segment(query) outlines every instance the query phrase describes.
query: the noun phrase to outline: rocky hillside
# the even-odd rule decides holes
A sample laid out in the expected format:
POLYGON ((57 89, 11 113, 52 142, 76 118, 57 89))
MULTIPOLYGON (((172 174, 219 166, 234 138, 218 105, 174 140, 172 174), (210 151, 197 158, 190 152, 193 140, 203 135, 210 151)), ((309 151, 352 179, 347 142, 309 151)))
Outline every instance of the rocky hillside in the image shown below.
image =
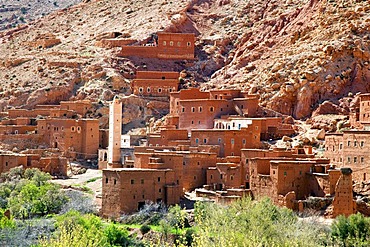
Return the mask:
MULTIPOLYGON (((62 100, 87 98, 104 105, 106 100, 111 100, 114 93, 130 95, 129 83, 137 69, 187 70, 205 88, 242 88, 261 95, 262 104, 274 110, 300 118, 308 117, 325 99, 339 105, 339 99, 351 93, 369 91, 367 83, 370 79, 370 6, 367 1, 334 1, 272 0, 268 1, 258 0, 243 1, 229 0, 177 0, 131 1, 109 0, 93 0, 55 12, 34 21, 0 33, 0 109, 7 107, 22 107, 31 108, 37 104, 57 103, 62 100), (143 40, 159 30, 182 32, 195 32, 198 38, 196 50, 197 62, 187 62, 119 58, 115 56, 119 48, 110 49, 95 47, 96 40, 112 35, 143 40), (113 84, 119 82, 121 90, 114 90, 113 84)), ((127 109, 128 114, 134 117, 133 111, 141 112, 142 120, 147 120, 152 116, 161 117, 166 111, 157 112, 150 102, 141 102, 138 109, 127 109), (146 105, 152 106, 149 111, 146 105)))
POLYGON ((19 24, 22 24, 41 17, 46 15, 56 10, 66 8, 81 2, 81 0, 0 0, 0 30, 4 30, 10 28, 15 27, 19 24))

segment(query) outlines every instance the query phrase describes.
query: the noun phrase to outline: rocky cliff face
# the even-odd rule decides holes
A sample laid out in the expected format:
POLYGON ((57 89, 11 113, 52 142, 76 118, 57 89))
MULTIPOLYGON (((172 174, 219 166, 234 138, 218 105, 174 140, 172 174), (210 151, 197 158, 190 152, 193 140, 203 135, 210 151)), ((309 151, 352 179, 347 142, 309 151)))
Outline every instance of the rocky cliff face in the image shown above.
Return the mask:
MULTIPOLYGON (((97 0, 85 2, 67 9, 60 10, 37 20, 0 33, 0 108, 13 107, 31 108, 37 104, 56 103, 61 100, 86 98, 103 104, 115 94, 130 95, 130 81, 137 69, 178 70, 186 69, 205 88, 241 88, 261 95, 262 105, 279 112, 292 115, 296 118, 307 118, 322 102, 329 101, 315 112, 338 110, 343 113, 349 109, 342 107, 340 99, 350 93, 367 92, 370 78, 370 7, 367 1, 333 1, 273 0, 269 1, 255 0, 248 1, 214 0, 132 1, 97 0), (161 30, 179 32, 193 32, 197 34, 196 61, 190 62, 119 58, 115 56, 119 48, 110 49, 97 47, 95 43, 104 37, 118 36, 144 40, 152 34, 161 30)), ((144 116, 148 106, 144 103, 138 114, 144 116)))
POLYGON ((208 2, 193 7, 191 12, 196 20, 207 25, 199 30, 201 34, 202 40, 213 40, 203 49, 209 57, 214 57, 213 61, 221 61, 214 68, 215 72, 210 74, 211 80, 205 87, 222 87, 243 88, 251 92, 260 94, 264 106, 285 114, 291 114, 297 119, 309 116, 324 100, 330 100, 336 103, 338 99, 350 93, 365 92, 369 90, 368 82, 370 78, 370 7, 367 1, 295 1, 291 0, 283 1, 271 1, 252 1, 244 2, 228 1, 208 2), (198 8, 202 8, 201 15, 198 8))

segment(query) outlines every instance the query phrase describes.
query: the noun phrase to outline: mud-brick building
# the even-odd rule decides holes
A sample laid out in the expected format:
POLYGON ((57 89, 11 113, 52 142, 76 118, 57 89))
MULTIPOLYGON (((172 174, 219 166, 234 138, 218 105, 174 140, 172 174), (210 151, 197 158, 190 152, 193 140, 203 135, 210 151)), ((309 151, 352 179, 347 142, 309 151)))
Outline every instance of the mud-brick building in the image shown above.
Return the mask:
POLYGON ((366 181, 370 179, 370 160, 369 156, 370 148, 370 131, 359 131, 353 130, 351 131, 344 131, 340 133, 327 134, 325 138, 325 149, 324 156, 330 159, 333 164, 339 167, 347 167, 351 168, 353 172, 353 176, 354 180, 361 181, 366 181))
POLYGON ((53 148, 58 148, 62 153, 63 151, 65 157, 78 158, 82 158, 86 159, 95 158, 98 156, 99 142, 99 121, 95 119, 81 119, 77 120, 73 119, 65 119, 51 118, 49 119, 40 119, 37 123, 37 133, 43 136, 43 142, 53 148))
POLYGON ((216 145, 220 146, 218 154, 219 157, 233 156, 241 156, 241 149, 246 148, 261 148, 260 135, 260 127, 259 122, 255 122, 247 128, 242 128, 239 130, 208 129, 197 129, 191 130, 191 146, 195 147, 200 146, 216 145))
POLYGON ((212 129, 214 126, 214 119, 219 118, 224 115, 237 115, 247 117, 255 117, 258 109, 259 95, 250 95, 239 90, 228 89, 222 90, 212 90, 203 92, 196 88, 192 88, 190 89, 186 89, 179 92, 171 93, 169 123, 180 129, 186 129, 190 132, 191 129, 212 129))
POLYGON ((308 196, 321 197, 333 197, 337 191, 336 186, 340 175, 340 171, 336 169, 332 169, 329 164, 329 160, 312 159, 308 160, 273 158, 257 158, 249 160, 250 186, 252 193, 255 198, 266 196, 270 197, 276 204, 297 210, 303 210, 303 202, 308 196), (299 201, 302 201, 301 206, 299 206, 299 201))
POLYGON ((123 57, 132 56, 154 58, 164 59, 183 60, 185 59, 190 60, 194 59, 195 35, 192 33, 176 33, 158 32, 157 35, 152 37, 153 38, 148 39, 147 43, 126 45, 122 46, 120 53, 118 55, 123 57))
POLYGON ((103 176, 102 180, 103 184, 102 195, 102 210, 101 212, 104 217, 118 217, 123 213, 129 213, 134 212, 140 209, 144 206, 146 201, 161 202, 165 203, 167 205, 173 205, 178 203, 182 194, 182 190, 178 184, 174 183, 175 179, 175 171, 170 169, 147 169, 127 168, 103 169, 103 176))
POLYGON ((179 82, 180 72, 152 71, 137 71, 136 75, 136 79, 132 80, 132 88, 133 94, 140 96, 147 97, 164 97, 168 99, 170 97, 170 93, 178 91, 179 86, 179 82))

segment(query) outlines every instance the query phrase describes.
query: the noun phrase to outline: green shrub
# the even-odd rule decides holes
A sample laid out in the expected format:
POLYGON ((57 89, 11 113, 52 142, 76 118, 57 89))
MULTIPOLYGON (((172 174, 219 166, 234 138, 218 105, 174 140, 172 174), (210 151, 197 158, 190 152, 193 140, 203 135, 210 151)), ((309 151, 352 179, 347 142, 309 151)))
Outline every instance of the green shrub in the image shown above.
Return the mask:
POLYGON ((107 238, 107 242, 112 246, 128 246, 130 242, 127 230, 126 230, 121 227, 117 227, 115 224, 111 223, 105 228, 104 233, 104 234, 107 238))
POLYGON ((351 215, 347 218, 341 215, 337 217, 332 225, 332 229, 331 236, 334 243, 343 246, 370 246, 370 220, 359 213, 351 215))
POLYGON ((196 204, 195 213, 195 217, 197 233, 193 235, 194 239, 194 246, 286 246, 320 246, 324 245, 327 238, 327 234, 324 228, 314 224, 308 224, 302 221, 298 221, 298 217, 290 210, 285 208, 280 208, 274 205, 270 199, 263 199, 259 201, 253 201, 249 198, 244 198, 227 206, 206 203, 196 204))
POLYGON ((140 227, 140 232, 144 235, 150 231, 151 229, 151 227, 145 224, 140 227))

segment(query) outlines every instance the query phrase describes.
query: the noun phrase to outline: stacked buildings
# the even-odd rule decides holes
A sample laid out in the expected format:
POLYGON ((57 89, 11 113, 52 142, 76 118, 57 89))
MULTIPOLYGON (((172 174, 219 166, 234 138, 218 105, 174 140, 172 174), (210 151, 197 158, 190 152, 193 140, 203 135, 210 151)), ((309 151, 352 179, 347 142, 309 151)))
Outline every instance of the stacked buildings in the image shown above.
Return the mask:
MULTIPOLYGON (((325 204, 333 205, 332 216, 343 214, 347 215, 356 211, 356 205, 353 200, 352 189, 352 170, 346 168, 336 169, 334 165, 343 166, 327 159, 318 159, 313 156, 311 147, 298 147, 286 149, 264 149, 263 141, 289 136, 295 133, 291 121, 282 117, 267 117, 259 106, 259 96, 233 89, 202 91, 196 88, 185 89, 181 90, 179 74, 171 72, 138 71, 136 79, 132 82, 132 92, 139 97, 161 99, 170 97, 170 112, 165 119, 164 126, 153 132, 150 127, 147 137, 147 145, 133 148, 133 155, 125 148, 121 148, 122 140, 121 129, 122 107, 119 99, 115 98, 110 106, 109 141, 108 148, 99 150, 99 166, 103 171, 102 215, 108 217, 117 217, 123 213, 131 213, 141 208, 146 201, 163 202, 169 205, 179 203, 181 198, 188 196, 188 192, 195 190, 197 196, 210 198, 220 202, 228 202, 247 195, 255 198, 269 196, 276 204, 297 210, 302 210, 312 206, 306 198, 317 197, 325 204)), ((131 40, 105 40, 100 43, 104 46, 122 46, 119 56, 133 56, 166 59, 194 59, 194 34, 175 34, 159 32, 142 42, 131 40)), ((352 145, 364 148, 365 142, 351 140, 352 145)), ((336 144, 340 135, 333 135, 333 142, 328 135, 328 143, 332 142, 336 144)), ((365 157, 352 157, 351 160, 365 163, 365 157)), ((333 155, 333 159, 343 159, 344 157, 333 155)))
MULTIPOLYGON (((328 198, 330 202, 337 202, 332 215, 356 211, 352 195, 347 195, 347 202, 335 200, 337 194, 352 188, 352 184, 338 181, 352 180, 350 172, 338 170, 331 164, 329 159, 314 159, 311 147, 286 149, 262 149, 263 145, 261 141, 294 134, 293 125, 285 123, 283 117, 262 117, 258 96, 245 93, 239 90, 221 90, 201 91, 195 88, 170 93, 170 112, 164 125, 157 132, 148 133, 146 146, 134 147, 134 157, 131 161, 123 158, 122 149, 113 143, 108 146, 108 156, 121 153, 113 163, 107 162, 106 166, 102 165, 103 175, 102 214, 107 217, 117 217, 123 213, 131 213, 140 209, 146 201, 163 202, 169 205, 178 203, 189 192, 195 190, 197 196, 208 197, 220 202, 228 202, 249 194, 255 198, 269 196, 275 203, 297 210, 303 210, 309 206, 306 200, 309 196, 328 198)), ((111 112, 120 111, 121 106, 117 97, 111 105, 111 112)), ((114 129, 121 119, 118 112, 118 117, 110 122, 110 129, 114 129)))
POLYGON ((92 159, 97 157, 97 153, 99 146, 99 124, 98 120, 85 118, 87 113, 91 107, 91 101, 63 101, 58 105, 38 105, 33 110, 21 109, 11 109, 1 113, 2 120, 0 122, 0 138, 4 144, 15 145, 18 151, 24 150, 20 152, 5 152, 0 155, 0 166, 1 172, 7 171, 14 167, 21 166, 28 168, 37 168, 55 175, 67 176, 67 161, 75 159, 92 159))

